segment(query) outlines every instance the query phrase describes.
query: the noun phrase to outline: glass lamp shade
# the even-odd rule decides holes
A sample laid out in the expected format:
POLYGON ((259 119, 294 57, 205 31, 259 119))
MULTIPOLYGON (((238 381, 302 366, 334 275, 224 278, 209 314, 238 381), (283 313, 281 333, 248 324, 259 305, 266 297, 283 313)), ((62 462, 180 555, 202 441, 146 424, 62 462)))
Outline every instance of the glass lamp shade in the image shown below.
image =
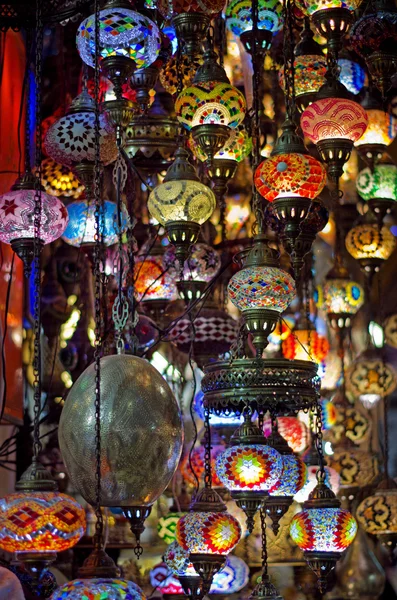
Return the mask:
POLYGON ((364 499, 358 507, 356 513, 359 524, 363 526, 364 530, 368 533, 378 536, 386 534, 397 534, 397 494, 396 489, 379 489, 372 495, 364 499))
POLYGON ((364 399, 364 403, 367 396, 376 396, 382 398, 392 393, 397 388, 397 374, 391 365, 383 361, 381 357, 372 356, 368 356, 363 355, 358 357, 347 370, 346 377, 346 388, 357 398, 364 399))
MULTIPOLYGON (((191 460, 192 467, 200 482, 204 480, 205 464, 205 450, 203 446, 199 446, 192 451, 191 460)), ((212 447, 211 454, 211 460, 212 482, 213 487, 218 488, 224 487, 217 475, 216 468, 216 459, 225 449, 224 445, 216 444, 212 447)), ((187 454, 182 460, 179 468, 183 478, 186 482, 192 485, 196 485, 196 481, 189 463, 189 455, 187 454)))
POLYGON ((84 599, 101 600, 145 600, 145 596, 141 589, 133 582, 120 579, 111 579, 95 578, 93 579, 77 579, 69 582, 59 587, 52 595, 50 600, 80 600, 84 599))
POLYGON ((300 122, 304 135, 310 139, 315 144, 323 140, 335 138, 349 140, 356 143, 366 130, 368 120, 367 113, 358 103, 351 100, 338 98, 324 98, 314 102, 302 113, 300 122))
MULTIPOLYGON (((252 3, 248 0, 232 0, 228 5, 226 9, 226 27, 238 37, 244 32, 253 30, 252 11, 252 3)), ((277 0, 259 0, 258 7, 258 28, 270 31, 276 34, 282 27, 283 22, 282 17, 282 7, 277 0)))
POLYGON ((216 470, 218 477, 224 486, 230 491, 267 491, 276 486, 278 483, 282 474, 283 464, 281 455, 272 447, 265 445, 258 444, 246 445, 240 444, 228 448, 217 457, 216 464, 216 470))
POLYGON ((171 573, 176 576, 181 575, 197 575, 192 564, 191 564, 189 556, 189 552, 182 548, 182 547, 177 541, 173 541, 167 548, 164 554, 163 559, 166 565, 171 573))
POLYGON ((255 185, 259 193, 267 200, 271 202, 276 199, 285 196, 297 196, 312 199, 316 198, 322 191, 326 183, 326 169, 319 161, 308 155, 297 153, 289 153, 287 154, 278 154, 267 159, 260 164, 256 170, 255 175, 255 185))
POLYGON ((160 591, 163 595, 184 594, 183 589, 179 581, 170 571, 167 565, 163 562, 156 565, 151 569, 149 575, 150 585, 155 589, 160 591))
POLYGON ((351 513, 340 508, 311 508, 302 511, 294 516, 291 522, 290 529, 290 535, 292 539, 303 552, 342 553, 353 541, 357 531, 357 523, 351 513))
POLYGON ((282 471, 278 482, 273 487, 269 489, 269 495, 273 497, 293 497, 306 484, 308 472, 306 464, 298 457, 292 454, 281 455, 282 461, 282 471))
POLYGON ((84 187, 74 173, 68 168, 55 162, 55 161, 50 158, 42 160, 41 169, 41 181, 46 193, 52 196, 78 199, 85 189, 84 187))
POLYGON ((172 301, 178 298, 177 288, 172 274, 167 270, 165 265, 161 256, 151 255, 153 256, 138 256, 135 265, 135 269, 136 277, 134 287, 135 294, 138 300, 143 302, 153 300, 165 300, 172 301))
POLYGON ((177 530, 177 541, 182 547, 191 554, 219 555, 224 556, 230 553, 238 543, 241 537, 241 528, 238 520, 227 512, 197 512, 191 511, 178 521, 177 530))
POLYGON ((359 447, 350 447, 347 449, 339 448, 335 448, 334 453, 329 459, 330 468, 335 469, 339 476, 341 489, 346 488, 350 491, 353 488, 363 488, 373 485, 376 481, 379 475, 379 461, 377 456, 373 451, 363 449, 359 447))
MULTIPOLYGON (((309 465, 307 468, 307 479, 305 484, 294 496, 294 502, 303 503, 308 499, 311 492, 313 491, 317 484, 317 478, 318 466, 314 465, 309 465)), ((340 486, 340 477, 338 472, 333 467, 325 467, 325 484, 332 489, 332 490, 336 495, 338 493, 340 486)))
POLYGON ((359 93, 364 86, 365 78, 365 70, 358 63, 346 58, 339 58, 338 61, 338 65, 340 69, 339 77, 339 81, 346 87, 349 92, 355 95, 359 93))
POLYGON ((385 343, 393 348, 397 348, 397 314, 391 314, 385 319, 383 327, 385 339, 385 343))
POLYGON ((158 535, 166 544, 170 544, 176 540, 176 527, 178 520, 186 513, 178 512, 171 512, 164 516, 160 517, 158 521, 157 528, 158 535))
POLYGON ((74 546, 85 533, 85 511, 75 500, 68 496, 57 492, 12 493, 0 500, 0 549, 10 553, 36 553, 61 552, 74 546))
POLYGON ((348 279, 342 279, 336 278, 327 280, 322 285, 317 287, 314 294, 314 299, 317 306, 323 309, 328 313, 337 314, 356 314, 364 302, 364 290, 359 284, 348 279))
MULTIPOLYGON (((289 446, 294 453, 300 453, 305 451, 308 447, 311 439, 310 432, 305 423, 296 417, 277 417, 277 426, 279 434, 286 440, 289 446)), ((268 438, 271 434, 271 420, 269 419, 264 421, 263 433, 268 438)))
POLYGON ((203 61, 202 56, 195 56, 193 57, 185 55, 182 55, 178 64, 178 57, 171 57, 160 71, 159 77, 162 85, 166 91, 173 95, 177 93, 179 84, 178 77, 178 68, 180 71, 180 75, 182 79, 182 83, 183 89, 188 87, 191 85, 197 70, 201 65, 203 61))
POLYGON ((319 334, 314 330, 306 330, 296 329, 282 344, 282 352, 284 357, 291 360, 311 360, 317 363, 322 362, 326 357, 329 351, 330 347, 328 340, 326 337, 319 334))
POLYGON ((228 555, 225 566, 218 572, 214 576, 210 590, 210 594, 233 594, 237 593, 247 585, 249 581, 249 567, 243 560, 235 555, 228 555))
MULTIPOLYGON (((24 239, 33 239, 35 236, 34 217, 35 201, 35 189, 23 189, 21 190, 12 190, 0 196, 0 241, 9 244, 15 240, 24 239)), ((42 192, 41 197, 40 238, 43 243, 48 244, 56 240, 63 234, 68 223, 68 212, 62 202, 57 198, 42 192)))
POLYGON ((253 308, 267 308, 281 313, 289 306, 295 295, 295 286, 293 278, 285 271, 276 267, 256 266, 244 268, 233 275, 228 285, 228 292, 231 302, 242 311, 253 308))
POLYGON ((148 208, 151 216, 163 225, 171 221, 191 221, 202 224, 209 219, 216 207, 216 200, 214 195, 210 188, 199 182, 188 180, 176 180, 163 183, 158 186, 150 193, 148 201, 148 208))
POLYGON ((393 164, 379 164, 374 166, 373 173, 368 167, 359 172, 356 183, 357 191, 361 198, 366 201, 377 198, 397 201, 397 166, 393 164))
POLYGON ((194 84, 190 87, 183 90, 176 99, 175 108, 176 115, 180 123, 188 130, 198 125, 209 124, 225 125, 234 128, 241 124, 245 116, 246 104, 243 94, 236 88, 229 83, 216 81, 211 81, 198 84, 194 84))
MULTIPOLYGON (((63 234, 62 239, 70 245, 78 247, 95 243, 95 202, 77 201, 68 205, 67 210, 69 217, 69 223, 63 234)), ((100 231, 105 245, 109 246, 116 243, 118 239, 118 228, 117 205, 108 201, 104 201, 103 205, 104 209, 104 223, 103 232, 100 231)), ((123 232, 126 229, 129 219, 126 209, 122 206, 121 222, 123 232)))
MULTIPOLYGON (((206 282, 210 282, 217 274, 221 266, 221 260, 217 251, 206 243, 196 243, 191 246, 189 257, 185 262, 183 268, 183 275, 185 280, 190 280, 206 282)), ((163 259, 164 265, 168 272, 178 278, 178 274, 175 267, 176 258, 175 249, 171 244, 165 251, 163 259)))
MULTIPOLYGON (((368 121, 368 125, 366 130, 362 137, 354 144, 358 148, 364 145, 385 146, 389 146, 395 137, 397 123, 395 118, 390 114, 378 109, 367 109, 368 121)), ((359 181, 360 175, 363 171, 365 172, 369 171, 374 179, 376 170, 380 167, 387 173, 388 171, 387 167, 391 167, 389 170, 390 172, 397 171, 397 167, 394 165, 384 165, 383 164, 375 166, 375 173, 372 173, 369 168, 365 169, 358 175, 357 186, 359 181)))
MULTIPOLYGON (((85 161, 93 163, 95 160, 95 111, 83 111, 79 112, 73 112, 64 116, 55 122, 49 129, 46 135, 44 144, 47 155, 59 164, 69 167, 85 161)), ((117 157, 117 149, 114 131, 107 119, 106 115, 100 114, 100 154, 101 162, 105 165, 112 163, 117 157)), ((79 97, 74 100, 77 102, 79 97)))
MULTIPOLYGON (((130 58, 135 64, 138 69, 150 66, 156 59, 159 53, 161 44, 160 32, 156 24, 147 17, 127 8, 121 7, 104 8, 99 13, 99 52, 102 59, 111 56, 122 56, 130 58)), ((93 14, 84 20, 80 25, 77 32, 76 41, 79 54, 84 63, 91 67, 95 67, 95 15, 93 14)))
POLYGON ((304 0, 305 7, 308 15, 311 15, 321 10, 337 8, 345 8, 353 12, 360 5, 362 0, 304 0))
MULTIPOLYGON (((229 138, 221 150, 214 155, 214 159, 219 159, 234 160, 237 162, 241 162, 244 158, 250 154, 252 147, 252 141, 244 128, 238 128, 236 129, 231 129, 229 138)), ((192 150, 196 157, 203 161, 207 160, 207 155, 203 152, 199 146, 194 143, 193 139, 191 145, 192 150)))
POLYGON ((337 418, 337 408, 334 403, 322 397, 319 402, 320 402, 323 430, 328 430, 335 425, 337 418))
POLYGON ((346 237, 346 248, 351 256, 357 260, 368 259, 377 259, 381 261, 388 259, 396 247, 397 242, 395 237, 387 226, 383 226, 380 231, 377 223, 361 223, 352 228, 348 233, 346 237))
POLYGON ((365 59, 370 55, 379 51, 392 54, 395 54, 395 44, 397 40, 397 14, 395 11, 379 10, 374 13, 364 14, 353 26, 349 37, 349 41, 354 51, 360 56, 365 59))
MULTIPOLYGON (((297 98, 303 94, 316 93, 325 82, 325 75, 327 71, 326 58, 318 55, 303 55, 298 57, 294 60, 295 78, 295 94, 297 98)), ((279 82, 282 89, 285 90, 284 70, 282 69, 279 74, 279 82)))

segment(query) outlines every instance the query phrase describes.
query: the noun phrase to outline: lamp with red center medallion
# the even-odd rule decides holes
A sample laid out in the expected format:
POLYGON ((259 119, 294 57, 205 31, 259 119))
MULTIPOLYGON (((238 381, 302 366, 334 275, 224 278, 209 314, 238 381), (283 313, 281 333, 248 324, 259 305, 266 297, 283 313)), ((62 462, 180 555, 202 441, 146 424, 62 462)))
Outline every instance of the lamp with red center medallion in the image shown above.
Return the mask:
POLYGON ((282 459, 279 453, 273 448, 266 444, 266 440, 260 429, 252 423, 251 416, 246 414, 242 425, 236 430, 230 440, 231 446, 218 456, 216 463, 216 473, 223 484, 230 492, 237 505, 244 510, 247 516, 247 528, 250 533, 253 529, 255 514, 262 505, 267 496, 269 490, 278 484, 282 473, 282 459))
POLYGON ((224 566, 227 556, 239 542, 241 537, 241 528, 238 520, 227 512, 226 506, 218 494, 207 484, 197 495, 188 513, 178 521, 176 532, 177 540, 184 550, 189 552, 190 559, 196 571, 202 577, 202 592, 207 593, 210 589, 214 575, 224 566))

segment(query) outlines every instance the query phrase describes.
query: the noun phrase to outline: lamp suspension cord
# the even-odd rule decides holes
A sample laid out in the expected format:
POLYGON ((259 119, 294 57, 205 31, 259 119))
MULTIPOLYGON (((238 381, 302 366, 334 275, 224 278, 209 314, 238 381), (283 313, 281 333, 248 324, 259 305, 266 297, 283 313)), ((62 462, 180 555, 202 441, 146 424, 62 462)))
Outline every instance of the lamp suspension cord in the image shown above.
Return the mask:
POLYGON ((205 448, 205 488, 212 488, 212 480, 211 457, 211 439, 210 418, 210 414, 208 406, 204 406, 204 422, 205 432, 204 436, 205 448))
MULTIPOLYGON (((41 323, 41 251, 42 247, 41 238, 41 212, 42 208, 41 167, 41 140, 42 136, 41 117, 42 64, 43 36, 42 11, 42 2, 36 2, 36 39, 35 72, 36 87, 35 92, 35 109, 36 127, 35 162, 36 170, 34 214, 34 347, 33 370, 34 408, 33 449, 35 459, 37 459, 41 451, 42 447, 40 440, 41 380, 41 349, 40 345, 41 323)), ((27 95, 28 104, 29 99, 27 95)))
POLYGON ((101 387, 100 375, 101 369, 100 361, 101 345, 101 277, 100 272, 101 250, 101 220, 100 163, 100 125, 99 102, 100 77, 99 58, 99 17, 100 5, 99 0, 95 0, 95 66, 94 85, 95 107, 95 121, 94 125, 95 145, 94 188, 95 214, 95 227, 94 270, 95 288, 94 292, 95 298, 95 342, 94 353, 95 375, 95 444, 96 466, 95 478, 96 482, 95 507, 96 523, 95 528, 94 547, 101 548, 103 540, 103 517, 101 509, 101 387))
POLYGON ((316 419, 315 426, 316 424, 315 441, 315 445, 319 460, 319 468, 318 472, 322 481, 326 480, 325 479, 325 461, 323 449, 322 436, 322 431, 323 427, 322 420, 322 412, 321 407, 319 402, 317 401, 315 405, 316 415, 316 419))
MULTIPOLYGON (((260 162, 260 136, 259 117, 260 105, 259 101, 260 89, 260 72, 264 65, 260 63, 260 59, 261 53, 258 47, 259 39, 258 40, 259 18, 259 0, 253 0, 252 5, 253 38, 252 53, 252 61, 253 73, 252 77, 253 91, 252 116, 252 123, 251 127, 253 152, 252 153, 253 160, 252 169, 254 174, 260 162)), ((253 177, 252 190, 252 203, 255 220, 252 227, 252 231, 253 235, 262 233, 264 229, 264 221, 263 202, 256 188, 253 177)))
POLYGON ((266 513, 266 509, 264 503, 260 509, 261 534, 261 543, 262 549, 261 547, 262 569, 262 581, 268 577, 268 562, 267 539, 267 534, 266 513))

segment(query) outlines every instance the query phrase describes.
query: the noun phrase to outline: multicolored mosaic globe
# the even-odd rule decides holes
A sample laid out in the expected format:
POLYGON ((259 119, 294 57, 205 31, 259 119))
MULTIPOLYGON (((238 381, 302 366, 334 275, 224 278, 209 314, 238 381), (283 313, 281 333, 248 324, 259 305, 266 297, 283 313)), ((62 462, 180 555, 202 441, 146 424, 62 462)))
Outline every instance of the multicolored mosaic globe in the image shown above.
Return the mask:
POLYGON ((173 541, 168 547, 165 552, 163 556, 164 561, 171 573, 176 576, 183 575, 194 575, 198 576, 190 560, 189 556, 189 552, 184 549, 177 541, 173 541))
POLYGON ((223 453, 219 455, 216 461, 216 471, 219 478, 223 485, 230 491, 267 491, 274 487, 278 484, 282 474, 283 463, 281 455, 273 448, 267 445, 256 444, 252 445, 238 445, 227 448, 223 453))
POLYGON ((364 133, 367 127, 368 119, 366 112, 359 104, 351 100, 338 98, 327 98, 315 101, 308 107, 304 111, 301 116, 301 125, 304 135, 314 143, 327 139, 340 138, 356 142, 364 133))
POLYGON ((176 115, 180 123, 188 130, 195 126, 203 124, 219 124, 235 128, 244 120, 246 109, 246 103, 244 95, 236 88, 229 83, 213 81, 198 84, 194 84, 190 87, 183 90, 179 95, 175 103, 175 109, 176 115))
POLYGON ((6 496, 0 500, 0 548, 8 553, 19 552, 61 552, 74 546, 85 533, 85 511, 74 499, 64 494, 53 492, 34 492, 30 493, 16 493, 6 496))
POLYGON ((357 260, 365 259, 372 258, 370 259, 386 260, 390 257, 397 244, 396 238, 387 226, 383 226, 380 231, 377 223, 361 223, 351 229, 348 233, 345 241, 348 252, 357 260))
MULTIPOLYGON (((249 0, 233 0, 227 5, 226 12, 226 25, 229 30, 237 36, 240 36, 243 32, 253 30, 252 9, 252 2, 249 0)), ((276 33, 282 28, 283 21, 282 16, 282 5, 276 0, 259 0, 258 5, 258 28, 267 30, 276 33)))
MULTIPOLYGON (((237 162, 241 162, 244 158, 250 154, 252 147, 252 140, 248 135, 247 131, 242 127, 231 129, 228 141, 225 144, 221 150, 215 154, 214 159, 221 159, 234 160, 237 162)), ((190 140, 190 146, 193 152, 201 161, 205 161, 208 157, 194 141, 192 137, 190 140)), ((216 162, 213 166, 214 171, 216 174, 216 162)))
POLYGON ((334 314, 356 314, 364 302, 364 290, 358 283, 348 279, 337 278, 326 280, 323 285, 317 287, 314 293, 314 301, 318 307, 324 309, 327 313, 334 314))
POLYGON ((163 225, 171 221, 191 221, 202 224, 211 216, 216 206, 216 202, 215 197, 211 189, 200 182, 189 180, 168 181, 159 185, 150 193, 148 201, 148 208, 151 216, 163 225))
POLYGON ((228 292, 231 302, 242 311, 253 308, 266 308, 274 310, 278 312, 283 312, 289 305, 293 299, 296 293, 294 280, 286 271, 275 267, 246 267, 235 274, 230 280, 228 287, 228 292))
POLYGON ((111 579, 95 578, 93 579, 78 579, 68 582, 57 589, 51 596, 51 600, 141 600, 145 600, 145 596, 141 589, 133 582, 120 579, 111 579))
POLYGON ((298 457, 292 454, 281 455, 282 461, 282 470, 281 475, 277 483, 269 489, 269 495, 273 497, 293 497, 298 491, 302 489, 306 482, 308 473, 306 464, 298 457))
POLYGON ((295 515, 291 522, 290 529, 290 535, 292 539, 302 551, 309 552, 342 552, 351 544, 355 537, 357 530, 357 523, 351 513, 340 508, 312 508, 303 511, 295 515))
POLYGON ((327 9, 336 8, 345 8, 351 11, 354 11, 360 5, 362 0, 304 0, 305 7, 308 14, 311 15, 318 11, 327 9))
POLYGON ((325 399, 326 398, 321 398, 319 402, 320 402, 322 421, 323 430, 327 430, 331 428, 336 422, 337 418, 337 408, 335 404, 329 400, 325 399))
MULTIPOLYGON (((298 97, 304 94, 311 93, 316 93, 325 82, 326 81, 325 76, 327 69, 326 58, 316 55, 303 55, 296 58, 294 62, 295 76, 295 96, 298 97)), ((280 87, 285 90, 284 68, 279 71, 279 79, 280 87)))
POLYGON ((238 520, 227 512, 193 512, 188 513, 182 518, 178 522, 176 533, 178 543, 187 551, 191 554, 210 554, 225 555, 229 554, 238 543, 241 537, 241 528, 238 520))
POLYGON ((379 9, 375 12, 369 11, 357 20, 352 27, 349 37, 349 42, 356 53, 360 56, 365 59, 370 55, 379 51, 387 53, 394 50, 397 39, 397 14, 394 9, 391 10, 383 10, 379 9))
POLYGON ((160 71, 159 78, 162 85, 166 91, 173 95, 178 92, 179 81, 178 77, 180 76, 182 80, 182 89, 189 87, 191 85, 197 70, 203 62, 202 56, 191 57, 183 54, 181 57, 171 57, 160 71))
POLYGON ((154 566, 150 571, 149 575, 150 585, 155 589, 160 591, 163 595, 176 594, 184 594, 183 589, 179 581, 176 576, 172 574, 169 568, 166 563, 162 562, 154 566))
MULTIPOLYGON (((34 215, 35 205, 35 190, 20 190, 10 191, 0 196, 0 240, 8 244, 17 239, 33 239, 35 236, 34 215)), ((68 223, 68 212, 62 202, 57 198, 42 192, 41 197, 40 234, 41 241, 45 244, 51 243, 57 239, 63 234, 68 223)))
MULTIPOLYGON (((198 446, 192 451, 190 462, 188 453, 182 460, 179 468, 184 480, 192 485, 197 484, 191 468, 192 467, 199 481, 202 481, 204 477, 205 467, 205 448, 202 446, 198 446)), ((225 449, 224 445, 218 444, 214 444, 211 451, 212 486, 216 488, 224 487, 222 483, 218 477, 216 471, 216 459, 225 449)))
POLYGON ((267 159, 260 164, 256 170, 255 175, 255 185, 259 193, 267 200, 271 202, 278 198, 285 196, 298 196, 313 199, 317 197, 323 189, 326 183, 326 169, 320 162, 309 155, 297 153, 289 153, 287 154, 278 154, 267 159))
MULTIPOLYGON (((387 147, 391 144, 395 136, 397 123, 395 118, 391 114, 379 109, 367 109, 368 121, 368 125, 366 130, 362 137, 354 144, 358 148, 364 145, 374 145, 387 147)), ((371 175, 375 178, 376 169, 379 167, 387 172, 387 168, 391 167, 390 171, 393 172, 392 166, 396 171, 397 169, 395 165, 380 164, 380 165, 375 166, 375 172, 371 175)), ((364 169, 364 171, 369 171, 369 169, 364 169)))
MULTIPOLYGON (((125 56, 134 61, 138 69, 150 66, 156 59, 159 53, 161 44, 160 32, 156 24, 147 17, 127 8, 113 7, 99 11, 99 50, 101 58, 112 56, 125 56)), ((79 26, 76 37, 77 48, 81 58, 90 67, 95 67, 95 13, 84 20, 79 26)))
MULTIPOLYGON (((94 202, 88 203, 85 201, 77 201, 68 205, 67 210, 69 217, 69 223, 62 236, 62 239, 69 244, 78 247, 87 244, 93 244, 95 241, 95 206, 94 202)), ((104 245, 109 246, 116 243, 118 239, 118 228, 117 205, 105 200, 103 204, 104 216, 100 223, 100 231, 104 245)), ((129 222, 128 213, 122 204, 121 221, 122 231, 125 231, 129 222)))
POLYGON ((139 301, 159 300, 160 299, 172 301, 178 299, 178 294, 174 278, 165 265, 161 256, 152 255, 147 257, 142 256, 137 258, 135 262, 135 271, 136 277, 134 286, 134 290, 138 300, 139 301))
POLYGON ((243 560, 235 555, 232 554, 227 557, 224 567, 214 575, 210 590, 210 594, 233 594, 238 592, 244 588, 248 584, 249 578, 249 567, 243 560))
POLYGON ((176 528, 178 520, 186 513, 178 512, 171 512, 164 516, 160 516, 158 521, 157 528, 158 535, 166 544, 170 544, 176 540, 176 528))
MULTIPOLYGON (((207 244, 203 243, 196 243, 191 246, 190 251, 189 258, 184 262, 183 273, 185 280, 191 280, 209 282, 213 279, 218 272, 221 266, 221 259, 219 253, 213 248, 207 244)), ((176 268, 176 262, 175 247, 170 245, 166 250, 163 257, 164 266, 170 274, 177 279, 179 275, 176 268)))
POLYGON ((366 168, 359 172, 356 182, 357 191, 361 198, 366 201, 379 198, 397 201, 397 166, 393 164, 379 164, 374 166, 373 172, 370 168, 366 168))

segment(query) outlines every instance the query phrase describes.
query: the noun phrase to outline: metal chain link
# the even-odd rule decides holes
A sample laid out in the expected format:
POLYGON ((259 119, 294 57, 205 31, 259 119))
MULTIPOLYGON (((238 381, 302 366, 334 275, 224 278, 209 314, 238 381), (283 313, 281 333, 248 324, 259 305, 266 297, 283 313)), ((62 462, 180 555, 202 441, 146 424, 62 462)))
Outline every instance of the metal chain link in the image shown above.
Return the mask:
POLYGON ((319 459, 319 473, 323 480, 325 477, 325 460, 323 451, 322 436, 322 431, 323 427, 322 420, 322 412, 320 403, 316 402, 314 409, 315 409, 316 419, 315 445, 316 449, 319 459))
POLYGON ((211 441, 210 418, 210 414, 208 406, 204 406, 204 422, 205 432, 204 437, 205 449, 205 453, 204 457, 205 461, 205 488, 212 488, 212 480, 211 457, 211 441))
POLYGON ((262 579, 268 575, 268 562, 267 539, 267 530, 266 515, 265 502, 260 509, 261 534, 262 550, 261 548, 262 568, 262 579))
POLYGON ((25 172, 28 173, 31 171, 31 136, 32 120, 30 96, 31 90, 31 65, 33 44, 31 27, 28 27, 26 33, 26 60, 25 83, 25 103, 26 107, 25 124, 25 172))
MULTIPOLYGON (((35 97, 36 125, 35 164, 36 168, 34 220, 34 340, 33 375, 34 401, 34 417, 33 446, 34 456, 37 458, 41 451, 42 447, 40 440, 41 383, 41 348, 40 344, 41 326, 41 252, 42 248, 41 237, 41 220, 42 202, 41 179, 41 140, 42 136, 41 117, 42 68, 43 32, 42 13, 41 2, 36 2, 36 40, 35 73, 36 84, 35 97)), ((29 97, 26 101, 29 105, 29 97)))
POLYGON ((99 0, 95 0, 94 8, 95 14, 95 69, 94 80, 95 114, 94 132, 95 136, 95 161, 94 184, 95 216, 95 246, 94 250, 95 306, 95 343, 94 352, 95 374, 95 442, 96 470, 95 474, 96 484, 95 510, 96 520, 94 544, 97 548, 102 545, 103 531, 103 517, 101 509, 101 384, 100 380, 101 368, 100 362, 101 346, 101 275, 100 271, 101 253, 101 200, 100 181, 101 177, 100 152, 100 121, 99 102, 100 80, 99 53, 99 18, 100 4, 99 0))
POLYGON ((388 423, 388 397, 386 394, 384 397, 384 454, 384 477, 387 481, 389 478, 389 470, 388 466, 389 458, 389 439, 388 428, 389 430, 388 423))

